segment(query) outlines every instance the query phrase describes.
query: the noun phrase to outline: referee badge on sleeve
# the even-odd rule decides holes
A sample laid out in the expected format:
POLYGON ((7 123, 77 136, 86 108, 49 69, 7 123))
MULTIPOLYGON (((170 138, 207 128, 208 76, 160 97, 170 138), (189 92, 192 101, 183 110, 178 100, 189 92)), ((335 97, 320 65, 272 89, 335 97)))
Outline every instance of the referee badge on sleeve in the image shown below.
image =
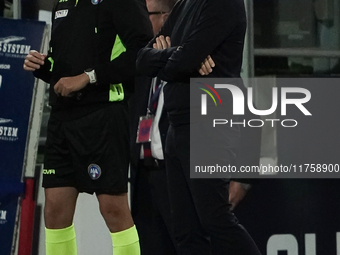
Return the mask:
POLYGON ((90 164, 88 167, 88 173, 92 180, 96 180, 100 177, 102 172, 100 167, 98 165, 94 164, 90 164))

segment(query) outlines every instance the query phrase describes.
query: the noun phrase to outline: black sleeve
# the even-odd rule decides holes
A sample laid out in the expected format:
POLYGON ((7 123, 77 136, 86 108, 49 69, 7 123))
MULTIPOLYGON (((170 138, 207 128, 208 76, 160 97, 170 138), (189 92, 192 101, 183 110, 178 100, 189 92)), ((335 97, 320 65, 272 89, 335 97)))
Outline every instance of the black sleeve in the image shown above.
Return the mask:
POLYGON ((40 69, 36 69, 33 73, 33 74, 35 77, 40 79, 47 83, 50 83, 51 78, 51 74, 53 66, 53 59, 51 51, 51 48, 48 53, 46 59, 45 57, 44 65, 40 66, 40 69))
POLYGON ((210 55, 232 32, 239 25, 244 25, 245 19, 245 10, 243 0, 213 0, 208 1, 194 30, 190 34, 184 43, 172 54, 164 68, 161 69, 158 75, 159 78, 166 81, 180 81, 193 72, 198 69, 200 65, 208 55, 210 55))
POLYGON ((116 0, 111 2, 114 4, 113 13, 113 22, 119 36, 126 50, 117 57, 108 63, 102 63, 95 67, 97 78, 99 83, 120 83, 132 79, 136 71, 135 65, 137 54, 140 48, 144 47, 153 36, 151 22, 150 22, 144 1, 136 0, 116 0))
MULTIPOLYGON (((54 61, 53 58, 51 42, 50 40, 49 45, 49 49, 43 65, 38 69, 33 72, 33 74, 35 77, 40 79, 47 83, 50 83, 52 75, 53 65, 54 61)), ((54 5, 52 9, 52 15, 51 19, 52 25, 55 18, 55 13, 58 3, 58 1, 54 1, 54 5)))
POLYGON ((176 49, 176 47, 173 47, 162 50, 153 49, 153 48, 146 47, 142 49, 141 49, 138 55, 137 62, 136 61, 137 66, 137 70, 139 74, 144 74, 151 77, 156 77, 159 71, 166 65, 169 58, 173 53, 176 49))
POLYGON ((158 36, 162 35, 165 37, 171 35, 174 24, 176 20, 176 12, 180 1, 178 1, 171 12, 169 16, 163 25, 161 29, 151 41, 143 48, 139 51, 136 63, 137 67, 137 72, 140 74, 144 74, 153 77, 157 76, 157 73, 166 65, 169 58, 173 53, 177 47, 171 47, 167 49, 162 50, 158 50, 153 48, 153 44, 158 36))

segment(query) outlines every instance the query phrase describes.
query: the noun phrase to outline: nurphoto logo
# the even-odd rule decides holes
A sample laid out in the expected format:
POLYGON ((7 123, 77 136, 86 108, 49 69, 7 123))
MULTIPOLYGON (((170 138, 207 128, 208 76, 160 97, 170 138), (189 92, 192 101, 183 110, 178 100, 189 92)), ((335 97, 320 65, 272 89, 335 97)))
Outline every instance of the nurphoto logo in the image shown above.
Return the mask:
MULTIPOLYGON (((295 88, 288 87, 286 88, 281 88, 281 115, 286 115, 286 108, 288 104, 292 104, 299 108, 301 112, 305 115, 313 115, 302 105, 308 102, 311 98, 311 92, 304 88, 293 87, 295 88), (299 93, 304 95, 304 98, 287 98, 288 93, 299 93)), ((233 115, 244 115, 244 100, 245 102, 243 91, 238 87, 234 85, 228 84, 215 84, 214 88, 220 89, 227 89, 231 92, 233 99, 233 115)), ((247 94, 248 98, 247 103, 249 109, 253 114, 262 116, 271 114, 275 112, 277 108, 278 104, 278 88, 272 88, 272 105, 269 109, 265 110, 261 110, 255 109, 253 102, 253 90, 250 86, 247 90, 247 94)), ((202 93, 201 102, 201 115, 207 115, 207 104, 206 95, 202 93)), ((204 84, 210 88, 217 96, 222 106, 222 103, 220 97, 215 89, 208 85, 204 84)), ((216 106, 216 101, 213 96, 210 92, 202 88, 199 88, 209 94, 213 100, 216 106)))
MULTIPOLYGON (((311 100, 311 94, 308 89, 297 87, 284 87, 280 88, 280 98, 277 87, 272 88, 271 108, 262 110, 254 108, 253 87, 247 87, 247 107, 252 114, 259 116, 266 116, 272 114, 277 110, 279 103, 279 97, 280 99, 280 110, 281 108, 280 116, 287 116, 287 105, 294 105, 306 116, 312 116, 311 112, 303 105, 311 100), (290 93, 301 96, 297 98, 289 98, 290 93)), ((214 87, 201 83, 209 88, 216 95, 222 107, 222 101, 219 95, 215 89, 226 89, 231 93, 232 99, 232 111, 233 115, 245 115, 245 96, 242 90, 237 86, 230 84, 215 84, 214 87)), ((253 127, 262 127, 266 121, 271 123, 273 127, 275 122, 280 122, 283 127, 295 127, 299 123, 294 119, 255 119, 243 120, 236 122, 231 119, 230 120, 224 119, 213 119, 213 126, 220 125, 230 124, 231 126, 238 125, 253 127)), ((201 94, 201 115, 208 115, 207 104, 207 94, 201 94)), ((215 99, 211 92, 200 87, 198 88, 209 94, 217 107, 217 104, 215 99)))

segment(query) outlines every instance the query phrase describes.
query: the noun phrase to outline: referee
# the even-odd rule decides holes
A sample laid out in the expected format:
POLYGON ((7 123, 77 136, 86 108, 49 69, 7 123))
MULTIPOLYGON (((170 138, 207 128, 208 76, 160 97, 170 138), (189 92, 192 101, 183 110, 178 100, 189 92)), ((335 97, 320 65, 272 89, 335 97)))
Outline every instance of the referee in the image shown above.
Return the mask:
POLYGON ((129 210, 127 199, 127 174, 129 159, 129 145, 127 99, 133 85, 136 55, 139 49, 145 45, 152 37, 152 30, 144 1, 126 0, 69 0, 58 2, 53 11, 50 48, 47 56, 32 50, 24 61, 24 70, 33 71, 35 76, 50 84, 50 104, 52 108, 48 126, 43 177, 43 184, 45 194, 46 255, 77 255, 77 250, 73 219, 77 199, 79 192, 95 193, 98 199, 101 213, 111 234, 115 255, 135 255, 140 254, 138 235, 129 210))

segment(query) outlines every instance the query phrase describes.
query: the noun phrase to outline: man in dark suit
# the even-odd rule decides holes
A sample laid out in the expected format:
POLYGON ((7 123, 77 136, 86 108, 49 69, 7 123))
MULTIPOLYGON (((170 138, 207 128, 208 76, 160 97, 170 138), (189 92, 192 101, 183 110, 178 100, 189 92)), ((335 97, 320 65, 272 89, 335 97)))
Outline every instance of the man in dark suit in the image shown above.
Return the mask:
MULTIPOLYGON (((168 82, 164 89, 164 99, 170 125, 167 135, 166 146, 166 166, 174 233, 181 254, 243 254, 256 255, 260 253, 250 236, 239 223, 230 209, 228 191, 229 179, 221 179, 190 178, 190 78, 201 77, 201 72, 197 72, 207 55, 211 55, 216 65, 208 77, 222 77, 239 78, 241 69, 244 38, 246 27, 246 18, 243 0, 180 0, 175 6, 158 35, 144 48, 139 51, 137 62, 137 68, 140 72, 153 77, 157 77, 168 82), (164 49, 155 49, 154 44, 163 39, 171 37, 172 47, 164 49)), ((226 142, 219 143, 220 147, 219 153, 225 166, 237 162, 235 145, 240 146, 240 130, 224 129, 222 135, 226 142)), ((200 141, 207 158, 216 159, 215 151, 204 150, 204 142, 213 136, 202 136, 200 141)), ((217 134, 214 141, 221 141, 217 134)))
MULTIPOLYGON (((139 234, 141 250, 142 254, 149 255, 173 255, 177 254, 174 239, 171 233, 171 224, 170 207, 168 195, 166 174, 165 169, 163 151, 167 131, 169 125, 166 114, 163 110, 163 92, 161 87, 157 90, 157 96, 155 92, 161 81, 144 76, 136 77, 135 92, 130 104, 131 108, 131 208, 132 214, 139 234), (154 121, 152 135, 153 136, 152 143, 136 143, 137 132, 140 116, 147 116, 147 109, 150 103, 151 98, 157 105, 157 109, 153 109, 154 121)), ((146 0, 149 16, 153 26, 154 34, 158 31, 166 19, 176 0, 146 0)))

